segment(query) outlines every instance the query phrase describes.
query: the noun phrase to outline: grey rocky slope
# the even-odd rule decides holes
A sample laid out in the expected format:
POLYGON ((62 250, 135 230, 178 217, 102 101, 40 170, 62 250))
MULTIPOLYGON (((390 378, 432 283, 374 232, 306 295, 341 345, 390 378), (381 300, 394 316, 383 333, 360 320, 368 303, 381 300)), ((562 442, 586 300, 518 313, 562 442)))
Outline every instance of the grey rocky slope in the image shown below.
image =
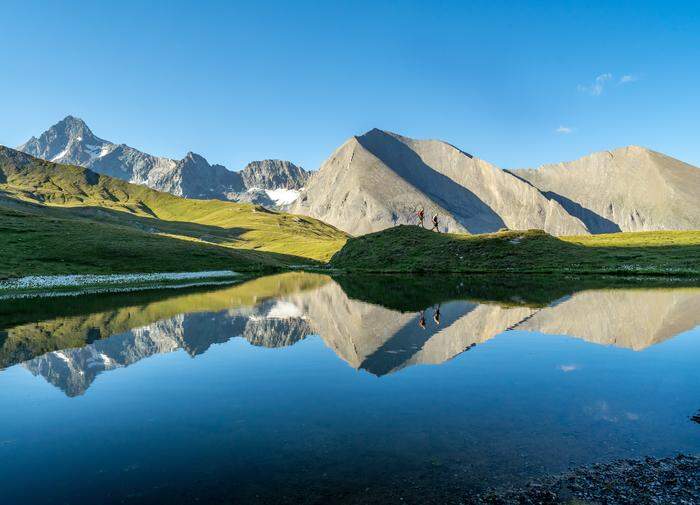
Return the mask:
POLYGON ((415 223, 417 209, 424 208, 428 216, 437 213, 441 216, 441 229, 453 232, 492 232, 504 227, 515 229, 539 228, 556 235, 587 233, 587 228, 578 218, 571 216, 557 201, 547 198, 530 184, 482 160, 476 158, 442 141, 430 140, 415 140, 375 129, 360 136, 353 137, 335 151, 311 179, 306 189, 292 206, 290 211, 319 218, 352 234, 362 234, 377 231, 400 224, 415 223))
POLYGON ((285 205, 307 181, 309 174, 305 170, 287 161, 275 160, 266 160, 249 163, 242 172, 234 172, 221 165, 211 165, 201 156, 190 152, 181 161, 151 155, 123 144, 115 144, 95 136, 83 120, 68 116, 37 137, 33 137, 16 149, 37 157, 59 163, 79 165, 100 173, 188 198, 223 199, 238 201, 251 201, 272 206, 277 204, 276 198, 281 197, 285 205))
POLYGON ((580 218, 592 233, 626 231, 700 229, 700 169, 657 152, 641 147, 632 146, 624 148, 591 154, 575 161, 542 166, 536 169, 513 170, 514 174, 538 188, 551 199, 560 202, 570 214, 580 218))

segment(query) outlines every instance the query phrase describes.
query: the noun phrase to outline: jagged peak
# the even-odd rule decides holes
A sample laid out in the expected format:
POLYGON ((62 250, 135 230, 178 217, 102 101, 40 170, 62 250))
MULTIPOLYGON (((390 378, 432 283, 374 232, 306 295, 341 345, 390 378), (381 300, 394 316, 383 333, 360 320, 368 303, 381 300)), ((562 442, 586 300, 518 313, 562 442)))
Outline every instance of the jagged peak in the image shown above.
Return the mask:
POLYGON ((60 122, 64 122, 77 123, 85 124, 85 121, 81 118, 68 114, 70 115, 65 116, 60 122))
POLYGON ((203 163, 209 164, 207 160, 202 156, 194 152, 190 151, 189 150, 185 156, 182 161, 192 161, 196 163, 200 163, 205 162, 203 163))
POLYGON ((288 167, 294 169, 298 169, 302 171, 306 171, 302 167, 292 162, 287 160, 275 159, 264 159, 260 160, 255 160, 248 163, 241 171, 248 171, 260 169, 271 166, 280 167, 288 167))
POLYGON ((74 128, 84 130, 87 132, 92 133, 90 129, 87 125, 83 119, 70 115, 69 115, 64 118, 52 126, 51 128, 61 128, 59 129, 74 128))

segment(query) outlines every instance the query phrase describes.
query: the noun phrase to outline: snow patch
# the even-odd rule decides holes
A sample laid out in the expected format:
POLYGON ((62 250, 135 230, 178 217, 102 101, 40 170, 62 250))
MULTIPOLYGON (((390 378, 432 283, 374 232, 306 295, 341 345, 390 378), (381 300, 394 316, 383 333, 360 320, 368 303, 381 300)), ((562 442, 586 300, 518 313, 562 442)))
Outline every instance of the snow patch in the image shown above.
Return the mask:
POLYGON ((68 154, 69 146, 67 146, 67 147, 52 158, 51 159, 50 161, 52 162, 56 162, 68 154))
POLYGON ((303 314, 299 307, 292 303, 287 301, 278 301, 270 310, 267 315, 267 318, 272 319, 292 319, 303 318, 303 314))
POLYGON ((111 153, 116 147, 116 145, 107 143, 102 146, 98 155, 96 157, 101 158, 111 153))
POLYGON ((251 187, 246 190, 246 193, 250 194, 259 193, 265 193, 269 199, 273 201, 275 205, 280 206, 288 205, 294 202, 299 196, 302 190, 296 190, 284 188, 270 189, 264 189, 256 187, 251 187))
POLYGON ((264 190, 270 199, 274 201, 278 205, 288 205, 294 202, 298 198, 300 194, 300 190, 296 190, 283 188, 277 188, 279 189, 268 190, 264 190))
POLYGON ((53 353, 55 356, 66 363, 70 366, 71 362, 69 358, 61 351, 57 351, 53 353))

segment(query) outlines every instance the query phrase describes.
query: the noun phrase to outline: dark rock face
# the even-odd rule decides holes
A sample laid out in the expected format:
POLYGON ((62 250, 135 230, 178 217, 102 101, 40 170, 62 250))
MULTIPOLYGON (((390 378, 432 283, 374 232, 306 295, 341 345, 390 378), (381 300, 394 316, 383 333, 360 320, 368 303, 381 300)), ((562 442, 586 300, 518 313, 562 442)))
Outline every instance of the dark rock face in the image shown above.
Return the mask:
POLYGON ((240 173, 245 184, 246 188, 271 189, 277 189, 279 188, 299 190, 305 186, 310 176, 310 173, 298 166, 288 161, 278 160, 264 160, 250 162, 240 173))

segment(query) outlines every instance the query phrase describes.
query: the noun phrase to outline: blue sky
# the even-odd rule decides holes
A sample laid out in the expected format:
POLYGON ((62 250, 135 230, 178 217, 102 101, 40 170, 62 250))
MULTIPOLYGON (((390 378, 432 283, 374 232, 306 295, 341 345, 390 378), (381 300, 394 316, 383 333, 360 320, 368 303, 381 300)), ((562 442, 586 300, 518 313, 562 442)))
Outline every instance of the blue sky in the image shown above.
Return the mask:
POLYGON ((98 136, 155 154, 180 158, 190 149, 230 168, 240 168, 251 159, 286 158, 313 170, 348 137, 376 127, 418 138, 439 138, 503 167, 518 167, 577 158, 590 152, 632 144, 643 145, 700 166, 700 2, 465 2, 171 2, 19 2, 3 0, 0 57, 2 62, 0 144, 15 146, 70 113, 83 118, 98 136))

